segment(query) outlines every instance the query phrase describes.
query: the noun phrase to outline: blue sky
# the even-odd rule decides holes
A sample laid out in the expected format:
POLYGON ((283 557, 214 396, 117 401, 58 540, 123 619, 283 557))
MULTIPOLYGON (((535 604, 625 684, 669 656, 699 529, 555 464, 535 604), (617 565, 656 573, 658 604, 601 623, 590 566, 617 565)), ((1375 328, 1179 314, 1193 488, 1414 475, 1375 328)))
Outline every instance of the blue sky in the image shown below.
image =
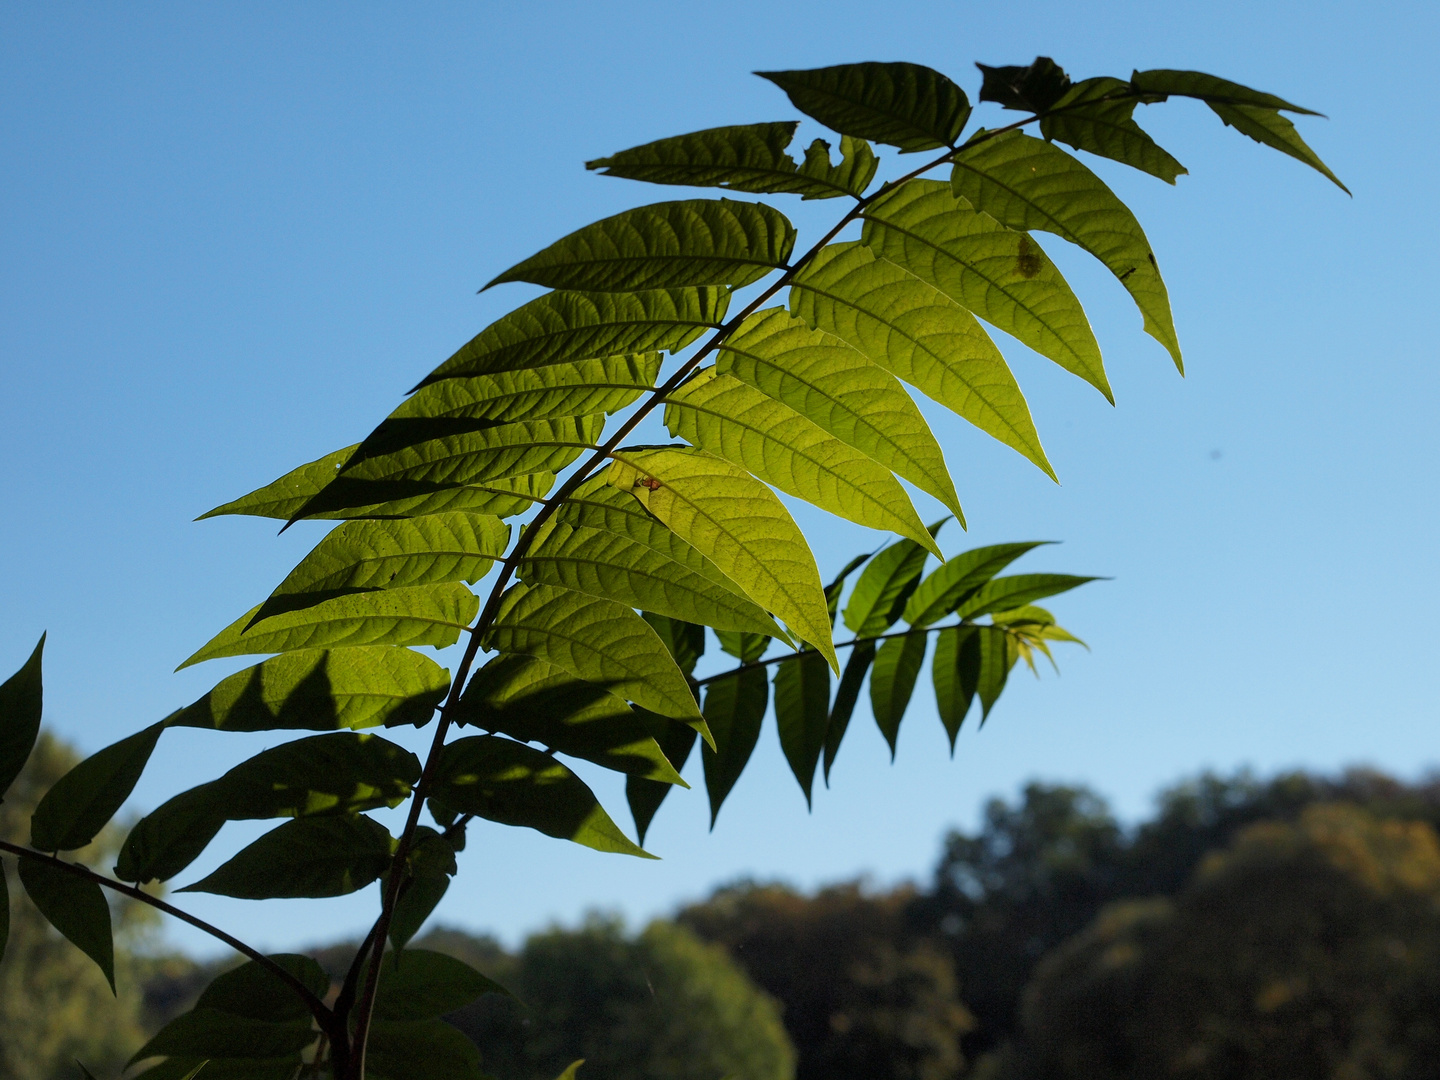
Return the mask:
MULTIPOLYGON (((881 883, 928 873, 944 830, 1031 777, 1093 784, 1130 820, 1146 812, 1158 787, 1200 769, 1376 766, 1413 778, 1440 761, 1434 664, 1440 379, 1432 320, 1437 274, 1435 8, 1418 4, 791 3, 665 4, 7 4, 0 11, 0 526, 0 667, 13 670, 47 628, 47 720, 90 752, 192 700, 239 663, 171 671, 180 660, 271 589, 320 533, 237 518, 191 523, 196 514, 361 436, 421 374, 530 293, 521 285, 474 293, 492 275, 578 225, 674 192, 586 174, 582 161, 672 133, 795 116, 784 96, 749 71, 873 59, 922 61, 978 90, 973 61, 1017 64, 1047 53, 1078 77, 1165 66, 1213 71, 1328 113, 1300 130, 1356 195, 1222 127, 1202 106, 1179 102, 1142 112, 1141 120, 1191 171, 1176 187, 1098 166, 1144 222, 1169 284, 1189 375, 1178 377, 1117 284, 1075 252, 1047 245, 1088 307, 1116 389, 1117 407, 1014 343, 1005 343, 1062 483, 1057 487, 1012 452, 931 410, 971 525, 944 533, 946 551, 1012 539, 1062 539, 1019 566, 1113 576, 1052 604, 1094 651, 1064 651, 1061 677, 1017 678, 983 732, 966 729, 951 762, 930 701, 913 705, 893 767, 868 718, 856 727, 809 815, 770 733, 711 834, 702 791, 674 795, 650 835, 658 864, 606 856, 496 825, 476 829, 440 919, 508 937, 599 905, 643 918, 745 872, 810 885, 868 871, 881 883)), ((369 891, 343 901, 266 905, 190 896, 186 905, 276 949, 359 930, 374 904, 369 891)), ((140 811, 268 743, 180 731, 167 735, 134 799, 140 811)), ((799 510, 825 574, 876 540, 863 530, 799 510)), ((832 207, 784 203, 806 236, 825 226, 832 207)), ((600 794, 628 825, 618 784, 598 777, 600 794)))

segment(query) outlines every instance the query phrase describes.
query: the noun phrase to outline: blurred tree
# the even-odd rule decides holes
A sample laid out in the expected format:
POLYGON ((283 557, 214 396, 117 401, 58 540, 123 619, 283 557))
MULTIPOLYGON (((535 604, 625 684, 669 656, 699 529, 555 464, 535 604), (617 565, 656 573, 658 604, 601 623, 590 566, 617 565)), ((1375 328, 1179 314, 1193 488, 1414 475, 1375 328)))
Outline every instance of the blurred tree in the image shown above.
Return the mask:
POLYGON ((1315 804, 1292 822, 1269 821, 1247 827, 1227 851, 1210 853, 1177 897, 1113 905, 1089 928, 1043 961, 1025 995, 1020 1039, 1012 1049, 989 1058, 976 1073, 991 1080, 1134 1080, 1162 1076, 1202 1080, 1267 1080, 1278 1077, 1353 1080, 1417 1080, 1435 1076, 1440 1053, 1440 839, 1427 823, 1382 817, 1350 804, 1315 804))
POLYGON ((962 1066, 959 1039, 973 1021, 960 1001, 948 957, 932 942, 908 932, 905 913, 913 898, 908 890, 868 896, 857 883, 832 887, 809 898, 782 886, 744 883, 718 890, 709 901, 683 909, 677 919, 706 939, 723 944, 758 984, 784 1004, 784 1022, 798 1053, 797 1080, 943 1080, 956 1075, 962 1066))
POLYGON ((518 1001, 490 995, 446 1018, 480 1045, 485 1070, 506 1080, 551 1080, 576 1058, 586 1059, 585 1074, 604 1080, 792 1080, 795 1060, 775 1003, 760 991, 719 947, 706 944, 683 927, 657 920, 636 937, 627 937, 618 921, 593 917, 577 930, 555 929, 530 937, 518 956, 506 959, 488 939, 473 939, 453 931, 430 935, 418 944, 459 955, 507 983, 518 1001))

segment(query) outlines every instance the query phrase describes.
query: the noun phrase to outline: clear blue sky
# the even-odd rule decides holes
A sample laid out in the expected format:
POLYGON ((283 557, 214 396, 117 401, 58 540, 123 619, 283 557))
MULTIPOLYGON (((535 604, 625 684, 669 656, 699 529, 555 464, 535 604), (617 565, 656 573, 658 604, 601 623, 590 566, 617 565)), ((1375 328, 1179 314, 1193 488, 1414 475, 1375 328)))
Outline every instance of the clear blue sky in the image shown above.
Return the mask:
MULTIPOLYGON (((769 735, 711 835, 701 790, 672 797, 651 835, 659 864, 603 855, 494 825, 476 829, 441 919, 508 937, 598 904, 642 918, 744 872, 813 884, 869 871, 881 882, 929 873, 943 831, 1031 777, 1090 783, 1134 820, 1162 785, 1200 769, 1377 766, 1412 778, 1440 761, 1437 691, 1437 365, 1436 8, 1420 4, 790 2, 785 4, 7 4, 0 8, 0 553, 0 667, 13 670, 47 628, 47 717, 55 730, 90 752, 192 700, 239 663, 171 672, 178 661, 269 590, 319 535, 240 518, 192 523, 194 515, 364 434, 420 375, 528 293, 515 286, 474 294, 493 274, 584 222, 674 193, 585 173, 582 161, 672 133, 795 115, 782 95, 750 70, 902 58, 945 69, 975 94, 974 61, 1018 64, 1048 53, 1078 76, 1171 66, 1214 71, 1330 114, 1300 128, 1356 195, 1352 201, 1308 169, 1225 130, 1202 106, 1177 103, 1144 113, 1144 122, 1191 170, 1175 189, 1140 175, 1114 180, 1146 226, 1169 282, 1190 375, 1179 379, 1115 282, 1070 251, 1056 250, 1104 345, 1118 407, 1018 347, 1010 351, 1062 484, 1057 487, 1010 451, 933 412, 972 527, 945 534, 946 550, 1016 538, 1065 541, 1026 561, 1033 567, 1114 576, 1052 605, 1094 650, 1064 652, 1061 678, 1017 679, 984 732, 965 731, 951 763, 929 701, 915 704, 892 767, 868 718, 854 732, 810 815, 769 735)), ((264 905, 187 896, 187 905, 278 948, 358 930, 374 903, 370 890, 347 901, 264 905)), ((169 733, 134 800, 141 810, 274 740, 169 733)), ((824 572, 874 542, 864 531, 806 515, 824 572)), ((811 230, 832 212, 807 203, 794 217, 811 230)), ((628 825, 618 784, 602 779, 601 794, 628 825)))

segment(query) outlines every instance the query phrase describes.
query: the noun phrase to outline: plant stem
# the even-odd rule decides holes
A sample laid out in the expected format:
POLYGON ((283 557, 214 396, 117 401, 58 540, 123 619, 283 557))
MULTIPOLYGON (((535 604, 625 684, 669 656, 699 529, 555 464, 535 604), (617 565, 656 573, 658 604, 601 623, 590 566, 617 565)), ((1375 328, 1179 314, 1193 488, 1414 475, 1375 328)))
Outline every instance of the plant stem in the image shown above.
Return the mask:
MULTIPOLYGON (((893 638, 907 637, 969 626, 985 625, 962 620, 954 624, 913 627, 904 631, 855 638, 849 641, 834 644, 834 648, 838 650, 866 643, 880 642, 893 638)), ((801 650, 742 664, 720 673, 693 680, 698 687, 733 676, 743 671, 784 662, 795 658, 809 650, 801 650)))
POLYGON ((105 876, 81 864, 62 860, 55 856, 0 839, 0 849, 21 858, 46 863, 65 872, 155 908, 203 931, 264 967, 287 985, 303 1000, 323 1031, 329 1034, 336 1018, 331 1010, 297 978, 273 960, 235 937, 197 917, 135 887, 105 876))

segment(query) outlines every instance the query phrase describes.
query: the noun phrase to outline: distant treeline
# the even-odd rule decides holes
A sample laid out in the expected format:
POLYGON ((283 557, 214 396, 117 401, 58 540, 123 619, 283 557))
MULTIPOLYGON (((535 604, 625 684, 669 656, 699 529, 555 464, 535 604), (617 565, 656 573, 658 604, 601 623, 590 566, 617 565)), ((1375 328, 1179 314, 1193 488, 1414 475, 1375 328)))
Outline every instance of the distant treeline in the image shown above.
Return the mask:
MULTIPOLYGON (((1140 1080, 1167 1076, 1208 1080, 1419 1080, 1440 1075, 1440 783, 1407 784, 1374 772, 1354 771, 1335 779, 1295 773, 1268 780, 1206 775, 1163 792, 1152 820, 1123 829, 1100 796, 1084 788, 1031 783, 1016 802, 991 801, 978 833, 951 832, 929 883, 881 892, 850 882, 805 895, 780 884, 735 883, 634 935, 605 917, 534 935, 514 954, 485 937, 438 929, 414 944, 458 955, 512 988, 517 1000, 489 995, 447 1018, 480 1045, 486 1070, 501 1080, 549 1080, 575 1057, 588 1058, 580 1080, 841 1080, 1140 1080)), ((143 912, 120 908, 122 987, 115 999, 88 961, 48 932, 17 889, 11 892, 13 935, 0 972, 0 1075, 9 1080, 75 1078, 75 1056, 115 1077, 146 1034, 187 1006, 219 968, 156 952, 143 912)), ((66 770, 74 755, 51 739, 36 756, 33 775, 0 809, 0 835, 23 837, 31 808, 25 800, 66 770)), ((314 953, 339 979, 354 948, 340 943, 314 953)), ((106 835, 86 857, 106 866, 116 839, 106 835)))

